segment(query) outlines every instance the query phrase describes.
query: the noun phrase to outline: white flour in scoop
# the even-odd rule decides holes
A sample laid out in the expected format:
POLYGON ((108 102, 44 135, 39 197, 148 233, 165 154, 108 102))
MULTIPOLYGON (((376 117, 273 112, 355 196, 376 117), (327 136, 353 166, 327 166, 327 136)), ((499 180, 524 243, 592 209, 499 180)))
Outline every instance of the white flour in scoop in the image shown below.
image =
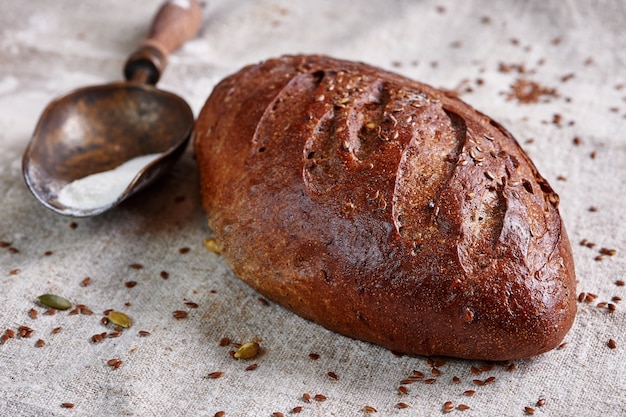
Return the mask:
POLYGON ((87 176, 69 183, 62 188, 58 195, 58 201, 66 207, 75 209, 88 210, 104 207, 114 203, 120 196, 140 171, 150 163, 163 154, 148 154, 130 160, 111 170, 97 173, 87 176))

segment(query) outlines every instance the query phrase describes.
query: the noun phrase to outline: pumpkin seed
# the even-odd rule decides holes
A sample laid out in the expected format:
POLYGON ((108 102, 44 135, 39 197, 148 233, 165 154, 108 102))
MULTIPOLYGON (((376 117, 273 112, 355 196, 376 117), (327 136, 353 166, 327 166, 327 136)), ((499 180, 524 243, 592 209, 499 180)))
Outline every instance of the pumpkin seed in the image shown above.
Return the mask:
POLYGON ((108 319, 114 324, 124 328, 129 328, 131 325, 131 319, 124 313, 117 311, 111 311, 108 315, 108 319))
POLYGON ((40 296, 39 295, 38 299, 40 303, 48 307, 53 308, 59 310, 67 310, 72 306, 71 302, 64 298, 53 294, 44 294, 40 296))
POLYGON ((234 358, 239 359, 249 359, 254 357, 258 354, 260 347, 257 342, 248 342, 241 345, 234 354, 234 358))

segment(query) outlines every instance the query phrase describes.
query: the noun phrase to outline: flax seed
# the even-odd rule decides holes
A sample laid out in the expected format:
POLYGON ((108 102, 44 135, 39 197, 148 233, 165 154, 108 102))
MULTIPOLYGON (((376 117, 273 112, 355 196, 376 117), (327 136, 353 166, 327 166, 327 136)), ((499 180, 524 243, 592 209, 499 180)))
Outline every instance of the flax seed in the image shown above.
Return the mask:
POLYGON ((295 414, 300 413, 303 409, 303 407, 301 406, 297 406, 295 407, 290 411, 295 414))
POLYGON ((225 412, 223 411, 219 411, 214 414, 214 417, 223 417, 225 416, 225 412))
POLYGON ((256 364, 249 365, 249 366, 245 368, 245 371, 252 371, 258 368, 258 364, 254 363, 256 364))
POLYGON ((400 402, 396 404, 396 407, 400 409, 404 409, 409 408, 409 405, 403 402, 400 402))
POLYGON ((136 286, 137 284, 137 282, 135 281, 126 281, 124 285, 128 288, 132 288, 136 286))
POLYGON ((45 341, 41 339, 38 339, 35 344, 35 347, 41 347, 45 346, 45 341))
POLYGON ((140 330, 138 333, 139 336, 144 337, 149 336, 151 333, 147 331, 143 330, 140 330))
POLYGON ((75 404, 71 403, 62 403, 61 406, 63 408, 74 408, 75 404))
POLYGON ((281 412, 273 412, 272 415, 274 417, 284 417, 284 414, 281 412))
POLYGON ((408 390, 405 386, 402 386, 398 387, 398 390, 401 394, 406 395, 408 394, 408 390))
POLYGON ((453 403, 450 401, 448 401, 444 403, 442 408, 444 413, 450 412, 453 411, 454 407, 453 403))
POLYGON ((303 396, 303 401, 307 402, 305 403, 309 403, 311 402, 311 398, 310 394, 306 393, 304 393, 303 396))
POLYGON ((470 409, 470 407, 468 405, 464 404, 459 404, 456 408, 461 411, 465 411, 470 409))
POLYGON ((85 287, 91 284, 91 278, 89 277, 85 277, 81 282, 81 286, 85 287))
POLYGON ((611 349, 615 349, 617 348, 617 344, 615 340, 613 339, 609 339, 607 346, 611 349))
POLYGON ((370 413, 376 413, 377 411, 378 410, 373 407, 367 405, 363 408, 365 412, 370 413))
POLYGON ((312 398, 315 400, 319 402, 322 402, 326 400, 328 398, 322 394, 317 394, 312 398))
POLYGON ((427 379, 423 381, 425 384, 434 384, 436 381, 436 379, 427 379))
POLYGON ((169 277, 169 273, 165 271, 161 271, 160 273, 160 277, 163 279, 168 279, 169 277))
POLYGON ((311 353, 307 356, 312 360, 318 360, 320 357, 320 355, 315 353, 311 353))
POLYGON ((49 308, 51 309, 48 309, 42 314, 47 315, 55 315, 57 313, 57 309, 53 308, 49 308))
POLYGON ((541 407, 545 405, 546 400, 543 398, 541 398, 537 401, 536 406, 541 407))
POLYGON ((225 372, 217 371, 216 372, 212 372, 208 374, 208 378, 215 379, 220 378, 224 373, 225 372))
POLYGON ((52 329, 51 334, 57 334, 63 329, 60 327, 54 327, 56 328, 52 329))
POLYGON ((533 415, 535 412, 536 411, 532 408, 527 406, 524 409, 525 413, 529 415, 533 415))
POLYGON ((467 390, 462 393, 466 396, 474 396, 476 393, 476 391, 474 390, 467 390))
POLYGON ((133 263, 128 266, 132 269, 134 269, 138 270, 143 268, 143 265, 139 263, 133 263))
POLYGON ((179 310, 177 310, 173 312, 173 317, 178 320, 184 319, 188 317, 188 313, 185 311, 179 310))
POLYGON ((335 374, 337 373, 335 373, 331 371, 332 372, 328 372, 327 374, 331 379, 338 380, 338 376, 335 374))
POLYGON ((38 312, 34 309, 31 308, 28 313, 29 317, 32 319, 37 319, 38 317, 38 312))

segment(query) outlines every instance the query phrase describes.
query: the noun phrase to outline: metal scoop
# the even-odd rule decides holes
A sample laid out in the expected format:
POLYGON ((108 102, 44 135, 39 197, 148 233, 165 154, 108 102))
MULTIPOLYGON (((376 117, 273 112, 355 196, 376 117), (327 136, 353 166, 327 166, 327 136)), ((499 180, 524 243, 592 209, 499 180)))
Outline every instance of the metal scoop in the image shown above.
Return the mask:
POLYGON ((198 0, 170 0, 161 7, 153 21, 149 36, 129 57, 123 70, 127 81, 79 89, 50 103, 41 116, 22 160, 23 175, 30 190, 43 205, 61 214, 81 217, 99 214, 113 207, 152 182, 171 167, 183 153, 193 131, 194 119, 192 110, 182 98, 155 87, 167 63, 168 55, 195 35, 200 25, 202 12, 198 0), (151 154, 159 155, 140 170, 118 196, 99 207, 67 206, 59 201, 59 192, 73 181, 98 173, 109 171, 132 159, 151 154))

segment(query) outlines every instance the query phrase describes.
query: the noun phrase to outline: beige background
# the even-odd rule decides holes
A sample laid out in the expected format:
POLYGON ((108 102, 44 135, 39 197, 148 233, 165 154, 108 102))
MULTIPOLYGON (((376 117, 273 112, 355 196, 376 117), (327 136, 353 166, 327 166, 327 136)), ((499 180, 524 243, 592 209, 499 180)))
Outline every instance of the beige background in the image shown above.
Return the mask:
POLYGON ((142 40, 159 1, 0 0, 0 240, 11 245, 0 249, 0 333, 24 325, 34 329, 32 338, 14 338, 0 345, 0 416, 211 416, 223 409, 227 416, 268 416, 302 406, 301 416, 362 416, 366 405, 375 408, 381 416, 437 416, 446 401, 470 406, 470 410, 450 413, 465 416, 523 416, 525 407, 533 407, 537 416, 618 416, 626 414, 626 300, 612 313, 596 304, 626 297, 626 288, 614 284, 626 278, 626 228, 622 219, 626 200, 626 60, 626 3, 619 0, 456 1, 214 0, 207 5, 200 35, 174 55, 159 86, 187 98, 196 115, 217 81, 244 65, 285 53, 321 53, 368 62, 439 87, 461 90, 461 97, 511 130, 561 197, 561 209, 572 243, 581 291, 598 295, 592 303, 582 303, 566 347, 530 360, 516 361, 512 373, 500 364, 477 376, 470 370, 485 363, 452 359, 439 366, 441 376, 434 377, 425 357, 396 357, 381 348, 335 335, 272 304, 260 303, 256 294, 232 274, 222 259, 203 248, 203 238, 211 236, 199 203, 197 173, 191 151, 162 182, 116 209, 98 217, 77 219, 60 216, 39 205, 23 184, 20 158, 43 108, 53 98, 75 87, 118 80, 127 54, 142 40), (50 291, 91 307, 95 315, 44 314, 35 297, 50 291), (556 89, 558 96, 541 103, 524 104, 506 97, 519 77, 556 89), (99 324, 104 309, 124 310, 135 323, 119 337, 91 344, 91 335, 112 330, 99 324), (262 338, 263 355, 247 363, 233 360, 219 342, 224 336, 238 342, 262 338), (415 383, 401 396, 397 386, 415 369, 436 379, 435 384, 415 383), (601 247, 618 250, 614 256, 594 261, 601 247), (303 402, 302 394, 324 394, 326 401, 303 402), (497 378, 487 386, 475 386, 473 379, 497 378), (105 364, 112 357, 124 361, 118 370, 105 364), (187 320, 173 319, 174 310, 189 311, 187 320), (583 238, 596 244, 592 249, 578 244, 583 238), (208 373, 222 371, 223 377, 210 380, 208 373), (36 320, 28 316, 31 307, 40 313, 36 320), (92 278, 89 287, 79 285, 86 276, 92 278), (616 350, 606 347, 610 338, 617 342, 616 350), (150 331, 150 337, 138 337, 138 330, 150 331), (75 403, 74 409, 60 408, 64 402, 75 403), (469 389, 478 391, 472 398, 462 394, 469 389), (397 409, 396 403, 405 402, 411 408, 397 409), (317 362, 309 358, 310 352, 321 355, 317 362), (137 281, 136 287, 126 288, 126 281, 137 281), (44 347, 34 347, 38 338, 45 341, 44 347), (244 371, 252 363, 259 364, 256 370, 244 371), (543 408, 534 404, 544 397, 543 408), (193 309, 185 301, 198 303, 193 309))

